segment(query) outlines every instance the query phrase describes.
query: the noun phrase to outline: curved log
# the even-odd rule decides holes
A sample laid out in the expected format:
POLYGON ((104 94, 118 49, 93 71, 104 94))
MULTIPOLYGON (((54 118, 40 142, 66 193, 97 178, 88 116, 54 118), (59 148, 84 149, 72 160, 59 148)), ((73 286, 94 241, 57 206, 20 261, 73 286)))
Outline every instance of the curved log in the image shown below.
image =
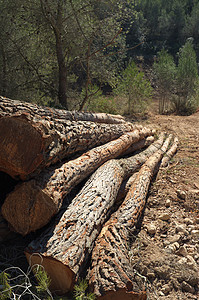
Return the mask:
POLYGON ((118 210, 111 216, 110 220, 106 222, 102 229, 100 234, 97 239, 92 254, 91 263, 91 268, 89 274, 89 283, 91 291, 101 300, 119 299, 122 294, 122 299, 146 299, 146 292, 137 290, 134 280, 134 273, 130 264, 129 249, 129 235, 140 216, 145 205, 145 202, 152 176, 157 169, 157 167, 165 152, 171 139, 171 135, 165 142, 161 149, 155 152, 141 168, 128 192, 124 201, 118 210))
POLYGON ((20 184, 16 187, 14 191, 8 195, 2 207, 2 214, 16 232, 25 235, 40 228, 48 223, 52 216, 60 210, 64 197, 69 193, 72 188, 88 176, 107 160, 115 158, 125 152, 132 143, 135 143, 144 137, 150 134, 150 130, 144 129, 140 131, 136 130, 122 136, 118 139, 101 146, 94 148, 77 158, 59 166, 52 167, 43 171, 37 178, 20 184))

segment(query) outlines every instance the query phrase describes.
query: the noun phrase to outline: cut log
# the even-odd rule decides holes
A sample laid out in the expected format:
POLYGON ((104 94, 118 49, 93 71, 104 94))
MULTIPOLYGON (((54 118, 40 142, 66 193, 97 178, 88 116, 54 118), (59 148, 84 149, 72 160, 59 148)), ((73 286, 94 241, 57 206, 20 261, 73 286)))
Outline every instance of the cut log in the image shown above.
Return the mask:
POLYGON ((79 183, 97 169, 101 165, 109 159, 115 158, 125 152, 132 143, 135 143, 146 136, 150 134, 150 130, 144 129, 140 131, 136 130, 132 132, 122 136, 118 139, 101 146, 94 148, 76 159, 63 164, 59 167, 50 168, 44 171, 36 178, 18 185, 13 192, 8 195, 2 207, 2 213, 4 217, 15 231, 23 235, 25 235, 40 228, 48 223, 52 216, 60 210, 64 197, 68 194, 73 187, 79 183))
POLYGON ((23 181, 34 176, 40 172, 43 168, 69 157, 73 154, 83 152, 94 147, 104 144, 119 137, 124 134, 140 128, 142 126, 137 126, 130 123, 118 124, 102 124, 90 122, 77 121, 69 121, 61 119, 54 119, 49 117, 45 118, 37 117, 26 114, 19 114, 21 115, 9 116, 0 118, 0 135, 1 139, 0 144, 0 170, 8 174, 13 177, 20 177, 23 181))
POLYGON ((12 100, 5 97, 0 96, 0 116, 12 115, 16 113, 26 113, 37 116, 39 115, 43 117, 51 117, 55 118, 68 120, 73 121, 89 121, 97 123, 118 124, 125 123, 125 119, 123 116, 103 113, 81 112, 73 111, 69 111, 58 109, 47 107, 42 107, 32 103, 16 100, 12 100))
POLYGON ((102 229, 100 234, 97 239, 92 254, 91 263, 91 268, 89 272, 89 283, 91 291, 101 300, 120 299, 147 299, 146 292, 137 290, 135 284, 133 268, 130 264, 129 247, 129 235, 140 216, 145 205, 145 202, 152 176, 169 144, 171 137, 169 137, 165 142, 162 148, 150 157, 138 173, 135 180, 128 193, 123 203, 120 207, 105 224, 102 229))
MULTIPOLYGON (((110 160, 96 170, 80 192, 73 200, 67 209, 56 223, 46 231, 36 240, 31 243, 25 252, 28 260, 33 265, 41 261, 40 257, 43 256, 42 264, 51 278, 51 290, 63 294, 72 288, 76 280, 80 276, 86 265, 88 257, 93 248, 94 242, 100 231, 103 224, 109 216, 116 198, 118 191, 123 180, 127 169, 123 169, 124 163, 120 160, 110 160), (34 253, 39 253, 40 256, 30 256, 34 253)), ((163 142, 163 135, 161 138, 148 148, 145 152, 145 156, 139 154, 134 156, 134 158, 127 158, 132 165, 131 171, 137 169, 146 161, 147 157, 154 153, 157 149, 161 147, 163 142)))

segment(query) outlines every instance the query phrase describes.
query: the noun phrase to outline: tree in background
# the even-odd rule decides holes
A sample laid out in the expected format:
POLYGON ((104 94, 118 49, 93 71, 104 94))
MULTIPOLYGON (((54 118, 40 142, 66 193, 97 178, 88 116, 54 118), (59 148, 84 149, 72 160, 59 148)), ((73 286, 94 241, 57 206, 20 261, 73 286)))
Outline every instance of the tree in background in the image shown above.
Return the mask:
POLYGON ((153 67, 155 74, 155 76, 160 94, 159 105, 159 112, 160 114, 164 114, 168 112, 169 110, 169 101, 173 92, 175 79, 176 77, 176 72, 177 72, 173 57, 164 49, 158 53, 157 60, 154 64, 153 67))
POLYGON ((18 97, 23 98, 41 99, 40 103, 47 104, 42 99, 47 99, 49 103, 55 104, 57 99, 57 103, 63 107, 70 108, 82 108, 89 97, 88 86, 94 83, 100 86, 101 82, 109 82, 120 67, 126 53, 112 55, 125 47, 125 32, 120 29, 123 22, 127 23, 130 18, 129 9, 123 1, 107 0, 94 1, 86 0, 66 0, 58 0, 54 1, 50 0, 38 0, 28 1, 16 0, 14 4, 11 0, 0 0, 1 7, 0 20, 2 24, 3 34, 0 38, 0 46, 2 50, 0 55, 1 79, 0 89, 3 94, 14 98, 18 97), (82 87, 86 92, 83 103, 76 100, 82 92, 82 87), (4 40, 8 40, 7 45, 4 40), (15 62, 13 58, 15 55, 15 62))
POLYGON ((134 61, 130 62, 126 68, 122 73, 119 79, 118 85, 116 89, 116 94, 126 95, 128 99, 128 114, 139 113, 143 113, 145 110, 152 96, 152 88, 149 81, 148 80, 144 78, 144 73, 140 71, 139 70, 134 61))
POLYGON ((174 106, 177 113, 182 114, 189 114, 194 112, 197 104, 194 97, 194 93, 196 92, 199 82, 198 69, 195 51, 193 47, 192 39, 190 38, 180 50, 179 53, 179 58, 177 70, 176 85, 176 95, 173 101, 174 106))
POLYGON ((169 55, 167 51, 163 50, 159 53, 158 57, 158 61, 154 63, 154 69, 159 87, 162 95, 162 100, 160 100, 160 113, 165 113, 165 103, 170 99, 172 105, 174 110, 177 114, 190 114, 194 112, 198 104, 198 90, 199 80, 197 63, 195 51, 193 47, 192 39, 188 39, 184 46, 179 50, 179 54, 178 65, 176 66, 174 62, 173 57, 169 55))

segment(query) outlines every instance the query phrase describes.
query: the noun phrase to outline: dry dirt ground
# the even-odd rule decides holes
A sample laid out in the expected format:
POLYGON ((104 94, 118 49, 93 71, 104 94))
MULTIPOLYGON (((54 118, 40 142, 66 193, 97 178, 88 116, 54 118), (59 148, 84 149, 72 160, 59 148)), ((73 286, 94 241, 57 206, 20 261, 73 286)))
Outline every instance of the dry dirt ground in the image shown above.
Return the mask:
POLYGON ((157 299, 179 300, 188 299, 199 299, 199 291, 198 287, 199 273, 199 111, 191 116, 162 116, 152 113, 145 122, 147 126, 151 126, 159 131, 165 131, 178 136, 180 142, 178 151, 167 168, 161 169, 154 180, 151 186, 140 230, 134 239, 131 248, 132 260, 131 262, 135 271, 136 280, 147 289, 148 299, 152 300, 157 299))

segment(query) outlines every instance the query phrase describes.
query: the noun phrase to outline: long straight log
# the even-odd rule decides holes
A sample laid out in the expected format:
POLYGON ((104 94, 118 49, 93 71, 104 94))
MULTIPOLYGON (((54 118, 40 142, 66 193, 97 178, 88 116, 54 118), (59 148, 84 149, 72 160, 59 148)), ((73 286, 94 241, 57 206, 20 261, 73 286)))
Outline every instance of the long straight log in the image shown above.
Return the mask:
MULTIPOLYGON (((25 253, 30 264, 40 263, 42 258, 42 264, 51 278, 51 290, 63 294, 72 288, 76 279, 80 276, 86 265, 88 257, 93 249, 94 242, 100 231, 103 224, 109 216, 116 198, 121 183, 126 175, 120 160, 110 160, 96 170, 80 192, 73 200, 66 211, 60 216, 60 220, 46 231, 36 240, 31 243, 25 253), (39 253, 40 256, 32 255, 34 253, 39 253)), ((146 160, 146 159, 161 147, 163 142, 163 135, 160 139, 150 146, 145 151, 145 160, 143 154, 135 155, 134 158, 126 158, 132 166, 131 170, 137 170, 146 160)))
POLYGON ((79 153, 84 152, 95 147, 106 143, 117 138, 126 133, 143 127, 138 125, 134 125, 130 123, 116 124, 107 124, 82 121, 72 121, 61 118, 57 118, 52 116, 42 117, 34 112, 31 114, 23 111, 15 114, 0 113, 0 170, 15 178, 26 180, 38 174, 41 170, 50 165, 58 162, 69 157, 75 153, 79 153))
POLYGON ((71 190, 75 186, 97 169, 101 165, 109 159, 115 158, 125 152, 132 143, 136 143, 141 139, 150 134, 150 130, 144 129, 140 131, 136 130, 122 136, 118 139, 101 146, 94 148, 77 158, 59 166, 52 167, 43 171, 37 178, 20 184, 16 187, 14 191, 8 195, 2 207, 2 213, 4 217, 15 231, 23 235, 25 235, 40 228, 48 223, 52 216, 57 213, 60 209, 64 198, 71 190))
POLYGON ((125 119, 121 115, 117 115, 102 113, 83 112, 73 111, 69 111, 61 109, 57 109, 48 107, 42 107, 32 103, 16 100, 12 100, 2 96, 0 96, 0 116, 11 115, 18 113, 27 113, 33 115, 45 117, 51 117, 55 118, 68 120, 73 121, 89 121, 97 123, 118 124, 125 123, 125 119))
POLYGON ((90 289, 94 292, 98 299, 102 300, 139 299, 147 299, 146 292, 136 289, 133 270, 130 264, 129 247, 129 239, 130 233, 139 219, 144 207, 150 183, 159 163, 168 147, 171 139, 171 135, 165 142, 161 149, 154 153, 141 168, 127 194, 124 201, 120 207, 104 225, 97 239, 92 253, 91 264, 91 268, 89 274, 89 281, 90 289))
POLYGON ((166 167, 171 159, 173 157, 177 150, 179 143, 179 141, 177 137, 176 138, 175 136, 174 141, 171 147, 166 153, 166 154, 163 158, 161 162, 160 168, 161 167, 166 167))

